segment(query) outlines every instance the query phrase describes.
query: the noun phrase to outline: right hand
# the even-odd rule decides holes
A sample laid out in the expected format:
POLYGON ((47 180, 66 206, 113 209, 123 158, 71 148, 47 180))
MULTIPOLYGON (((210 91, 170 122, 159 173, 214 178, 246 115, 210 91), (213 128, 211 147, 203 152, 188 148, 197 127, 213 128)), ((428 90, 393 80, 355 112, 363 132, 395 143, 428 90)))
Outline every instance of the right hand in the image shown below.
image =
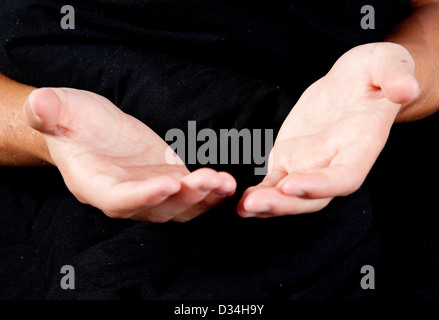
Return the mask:
POLYGON ((214 207, 236 191, 236 182, 230 174, 205 168, 190 172, 183 163, 175 165, 166 163, 165 153, 169 145, 143 123, 122 111, 104 97, 91 92, 65 88, 44 88, 33 91, 25 102, 24 109, 25 119, 30 126, 43 134, 49 150, 52 163, 58 167, 68 188, 79 201, 97 207, 111 218, 126 218, 154 222, 165 222, 170 220, 181 222, 190 220, 214 207))

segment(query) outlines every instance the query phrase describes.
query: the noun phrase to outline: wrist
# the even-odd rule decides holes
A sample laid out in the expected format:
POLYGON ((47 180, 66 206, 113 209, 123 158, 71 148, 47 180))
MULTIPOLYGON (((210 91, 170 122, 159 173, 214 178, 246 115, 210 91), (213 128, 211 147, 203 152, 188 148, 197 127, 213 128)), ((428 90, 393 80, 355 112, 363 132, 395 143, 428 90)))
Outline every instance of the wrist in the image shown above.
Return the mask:
POLYGON ((35 88, 33 87, 18 83, 0 74, 0 110, 1 114, 0 119, 0 165, 5 166, 34 166, 49 165, 53 164, 45 139, 41 133, 28 126, 24 119, 23 110, 24 103, 29 95, 35 88))

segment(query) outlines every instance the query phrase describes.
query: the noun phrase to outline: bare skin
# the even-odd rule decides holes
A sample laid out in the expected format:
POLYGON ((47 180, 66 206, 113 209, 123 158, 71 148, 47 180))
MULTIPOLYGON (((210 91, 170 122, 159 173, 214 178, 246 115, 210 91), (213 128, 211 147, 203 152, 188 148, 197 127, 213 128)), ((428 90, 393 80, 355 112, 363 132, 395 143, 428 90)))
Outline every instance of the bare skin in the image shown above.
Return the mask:
POLYGON ((314 212, 323 208, 336 196, 345 196, 355 191, 360 187, 385 144, 392 125, 403 103, 410 102, 418 96, 419 88, 413 75, 414 63, 408 51, 398 45, 389 43, 379 43, 356 47, 341 57, 327 75, 316 82, 306 90, 283 123, 274 145, 269 165, 273 169, 259 185, 246 190, 238 207, 239 214, 245 217, 266 217, 289 214, 314 212))
MULTIPOLYGON (((405 47, 388 43, 370 44, 355 48, 340 58, 328 74, 308 88, 285 121, 275 143, 270 161, 273 169, 259 185, 251 188, 245 192, 238 206, 238 213, 244 217, 268 217, 317 211, 326 206, 334 197, 347 195, 358 189, 384 146, 394 121, 411 121, 427 116, 439 110, 439 99, 437 77, 439 47, 436 23, 439 18, 439 6, 437 1, 415 1, 415 13, 389 35, 389 41, 400 43, 405 47)), ((160 222, 172 220, 182 222, 190 220, 207 211, 235 192, 236 182, 229 174, 205 168, 190 173, 184 165, 168 165, 163 157, 168 145, 144 124, 123 112, 106 99, 93 93, 65 88, 50 88, 36 89, 0 76, 0 107, 2 114, 0 122, 0 164, 17 166, 30 165, 54 165, 58 167, 67 186, 79 201, 95 206, 111 217, 160 222), (24 118, 21 112, 24 104, 24 118)))
POLYGON ((327 75, 308 88, 284 122, 274 145, 270 165, 272 170, 259 185, 247 189, 238 206, 238 213, 244 217, 269 217, 281 215, 314 212, 323 208, 335 197, 351 194, 359 188, 385 145, 393 122, 418 120, 439 111, 439 83, 437 75, 439 70, 439 30, 436 25, 439 20, 439 0, 413 1, 414 13, 394 29, 387 39, 404 47, 388 43, 371 44, 355 48, 341 57, 327 75))
POLYGON ((43 134, 53 162, 61 172, 67 186, 79 201, 95 206, 112 218, 127 218, 157 222, 165 222, 171 220, 182 222, 190 220, 211 208, 235 192, 236 182, 230 174, 205 168, 190 172, 183 163, 179 165, 171 165, 167 163, 164 155, 169 145, 143 123, 122 111, 105 98, 90 92, 71 89, 46 88, 34 91, 27 100, 24 107, 25 117, 30 126, 43 134))

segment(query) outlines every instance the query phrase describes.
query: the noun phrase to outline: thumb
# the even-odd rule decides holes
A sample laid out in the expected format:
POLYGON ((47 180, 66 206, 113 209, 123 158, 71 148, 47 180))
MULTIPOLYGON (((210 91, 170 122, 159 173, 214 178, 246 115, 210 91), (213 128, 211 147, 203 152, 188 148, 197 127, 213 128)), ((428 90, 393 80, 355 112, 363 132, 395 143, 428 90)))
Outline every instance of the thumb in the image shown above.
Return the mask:
POLYGON ((378 61, 375 66, 376 67, 375 71, 378 76, 378 85, 381 89, 385 97, 390 101, 397 104, 402 104, 410 102, 418 97, 419 93, 419 85, 414 76, 415 63, 409 52, 402 46, 395 44, 387 43, 382 47, 383 51, 381 51, 382 56, 374 61, 378 61))
POLYGON ((28 97, 24 105, 24 114, 26 122, 33 128, 45 134, 56 134, 59 122, 62 116, 62 105, 61 100, 56 93, 57 89, 47 88, 41 88, 33 91, 28 97))

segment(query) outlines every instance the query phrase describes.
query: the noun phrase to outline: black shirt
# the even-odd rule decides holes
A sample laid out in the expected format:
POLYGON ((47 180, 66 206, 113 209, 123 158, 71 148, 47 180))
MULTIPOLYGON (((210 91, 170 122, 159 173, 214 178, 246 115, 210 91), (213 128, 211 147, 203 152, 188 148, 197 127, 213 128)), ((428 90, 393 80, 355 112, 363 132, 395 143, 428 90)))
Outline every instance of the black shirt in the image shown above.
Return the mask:
MULTIPOLYGON (((126 112, 135 116, 161 135, 171 128, 186 128, 188 120, 196 120, 199 128, 278 128, 305 88, 326 73, 340 55, 355 45, 381 40, 388 30, 411 11, 409 1, 282 1, 220 0, 69 1, 75 10, 75 30, 65 30, 60 27, 62 1, 48 0, 4 0, 0 5, 0 72, 18 81, 35 86, 63 86, 89 90, 105 96, 126 112), (375 29, 361 29, 362 5, 372 5, 375 9, 375 29)), ((252 299, 280 298, 285 299, 358 298, 367 293, 360 289, 361 265, 376 265, 379 251, 374 219, 367 186, 348 197, 336 199, 322 212, 306 215, 282 217, 268 220, 246 220, 236 217, 235 206, 243 189, 257 182, 252 166, 237 165, 224 168, 234 174, 241 184, 236 197, 189 223, 161 225, 130 221, 111 220, 96 209, 79 203, 68 191, 55 168, 3 169, 0 178, 1 233, 0 296, 4 298, 113 298, 252 299), (59 285, 62 265, 75 266, 77 283, 74 291, 63 290, 59 285), (40 181, 52 181, 43 187, 40 181)))

